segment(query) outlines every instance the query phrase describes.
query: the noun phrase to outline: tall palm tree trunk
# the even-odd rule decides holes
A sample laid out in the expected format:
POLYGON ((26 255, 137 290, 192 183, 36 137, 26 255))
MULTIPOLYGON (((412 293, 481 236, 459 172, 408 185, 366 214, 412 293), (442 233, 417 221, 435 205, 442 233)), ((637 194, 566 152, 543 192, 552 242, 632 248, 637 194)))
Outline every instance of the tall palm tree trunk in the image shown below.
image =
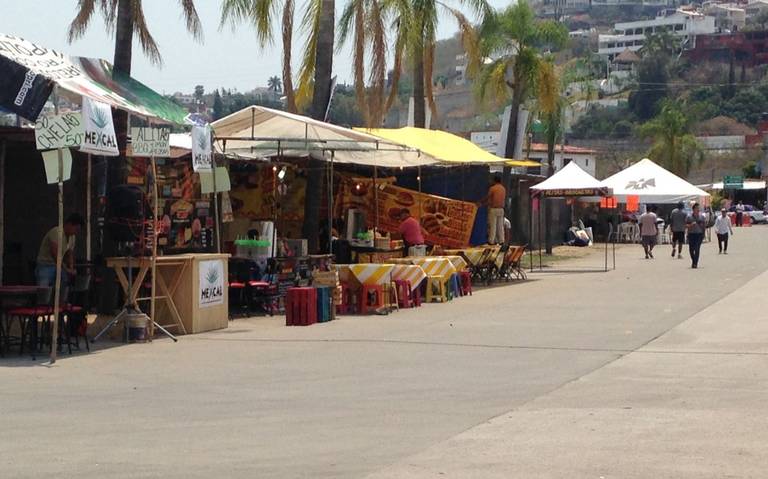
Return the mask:
MULTIPOLYGON (((321 0, 321 17, 319 29, 315 68, 313 97, 310 114, 313 119, 324 121, 331 95, 331 85, 335 30, 335 0, 321 0)), ((303 235, 308 241, 309 252, 317 251, 319 243, 319 217, 322 191, 323 167, 323 162, 310 159, 307 177, 306 194, 304 209, 303 235)))
MULTIPOLYGON (((113 76, 124 75, 130 75, 131 71, 133 38, 133 27, 131 11, 131 0, 119 0, 117 14, 115 33, 115 46, 113 66, 113 76)), ((106 185, 107 192, 115 186, 125 183, 127 172, 126 150, 129 126, 128 113, 118 109, 113 109, 113 118, 120 156, 107 162, 106 168, 101 170, 107 177, 99 182, 106 185)), ((111 314, 115 305, 106 298, 114 298, 117 294, 114 272, 110 269, 106 269, 100 297, 105 299, 99 303, 99 311, 111 314)), ((119 253, 117 243, 108 239, 101 243, 102 253, 106 256, 115 256, 119 253)), ((104 202, 99 202, 101 210, 100 215, 104 214, 104 202)), ((88 217, 85 221, 92 221, 88 217)))
POLYGON ((413 98, 414 104, 413 108, 414 118, 414 126, 420 128, 426 128, 425 98, 425 87, 424 83, 426 80, 424 77, 425 68, 424 67, 424 47, 423 38, 414 46, 413 61, 413 98))
MULTIPOLYGON (((116 23, 114 60, 113 65, 113 75, 130 75, 131 71, 133 38, 133 27, 131 11, 131 0, 119 0, 116 23)), ((110 161, 108 184, 113 185, 122 183, 125 169, 125 155, 128 133, 128 113, 122 110, 114 110, 113 114, 120 155, 117 161, 110 161)))

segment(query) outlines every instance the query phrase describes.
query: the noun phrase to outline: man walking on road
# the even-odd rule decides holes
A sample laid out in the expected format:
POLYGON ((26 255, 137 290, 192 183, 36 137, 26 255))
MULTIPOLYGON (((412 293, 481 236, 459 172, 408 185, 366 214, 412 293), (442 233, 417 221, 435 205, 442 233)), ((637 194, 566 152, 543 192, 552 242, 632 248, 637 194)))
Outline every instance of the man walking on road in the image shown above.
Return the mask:
POLYGON ((689 251, 691 258, 693 269, 697 269, 699 260, 700 250, 704 235, 707 223, 706 217, 700 212, 700 208, 698 203, 695 203, 692 208, 692 213, 687 217, 686 222, 688 230, 688 235, 689 251))
POLYGON ((501 183, 501 176, 494 176, 494 184, 490 187, 486 196, 480 203, 488 205, 488 244, 503 244, 505 240, 504 223, 504 205, 506 197, 506 189, 501 183))
POLYGON ((653 258, 653 254, 652 251, 656 243, 658 234, 657 215, 654 213, 655 209, 653 206, 648 206, 646 212, 640 216, 639 221, 642 244, 645 255, 645 259, 653 258))
POLYGON ((724 207, 721 211, 721 215, 715 220, 714 228, 717 235, 718 241, 719 254, 727 254, 727 251, 729 235, 733 234, 732 226, 730 219, 727 215, 727 211, 724 207))
POLYGON ((685 240, 686 224, 687 214, 684 210, 684 206, 683 202, 678 202, 677 206, 670 215, 670 227, 672 234, 672 257, 675 258, 675 248, 677 244, 677 255, 678 259, 682 259, 681 253, 685 240))

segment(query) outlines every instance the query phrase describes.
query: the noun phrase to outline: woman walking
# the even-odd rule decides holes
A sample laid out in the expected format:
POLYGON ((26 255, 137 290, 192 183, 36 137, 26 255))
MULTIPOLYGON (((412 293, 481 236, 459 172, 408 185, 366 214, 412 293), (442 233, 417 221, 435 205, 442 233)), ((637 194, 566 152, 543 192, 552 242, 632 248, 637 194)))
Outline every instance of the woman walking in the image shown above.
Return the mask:
POLYGON ((700 205, 696 202, 692 208, 692 213, 687 217, 686 222, 688 231, 689 253, 691 257, 692 265, 692 269, 697 269, 699 260, 700 251, 707 223, 706 217, 700 212, 700 205))
POLYGON ((728 243, 729 235, 733 235, 732 225, 730 219, 727 215, 727 211, 724 207, 721 211, 721 215, 715 220, 714 228, 717 235, 718 241, 719 254, 727 254, 728 243))

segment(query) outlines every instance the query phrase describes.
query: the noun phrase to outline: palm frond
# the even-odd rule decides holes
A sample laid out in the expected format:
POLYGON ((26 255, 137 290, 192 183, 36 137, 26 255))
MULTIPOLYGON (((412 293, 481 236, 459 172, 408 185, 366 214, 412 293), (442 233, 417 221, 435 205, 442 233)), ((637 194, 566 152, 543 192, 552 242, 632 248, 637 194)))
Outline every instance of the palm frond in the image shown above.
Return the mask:
POLYGON ((435 42, 433 41, 425 45, 424 54, 424 93, 429 107, 432 113, 433 119, 437 119, 438 113, 434 99, 433 90, 433 73, 435 49, 435 42))
POLYGON ((96 0, 79 0, 77 8, 78 13, 77 14, 70 24, 67 36, 67 40, 70 44, 75 40, 82 37, 87 30, 95 10, 96 4, 96 0))
POLYGON ((387 68, 386 61, 387 54, 386 39, 386 32, 383 14, 378 0, 370 0, 370 14, 368 20, 368 30, 372 40, 371 52, 372 60, 372 64, 370 81, 371 85, 371 99, 370 116, 371 126, 380 126, 382 122, 384 114, 385 89, 387 68))
POLYGON ((467 75, 471 78, 476 75, 480 68, 482 60, 482 56, 480 52, 480 47, 479 40, 476 29, 463 13, 456 9, 445 7, 456 20, 458 24, 463 48, 467 58, 467 75))
POLYGON ((354 18, 355 8, 359 0, 351 0, 347 3, 346 3, 343 9, 337 25, 338 31, 338 39, 337 52, 341 50, 348 40, 350 30, 353 29, 352 23, 354 18))
POLYGON ((152 64, 162 66, 163 62, 159 48, 154 38, 148 28, 144 14, 141 0, 132 0, 131 5, 131 15, 133 30, 137 37, 144 53, 148 58, 152 64))
POLYGON ((353 0, 354 6, 354 35, 355 39, 353 53, 355 91, 356 101, 361 112, 366 126, 370 126, 369 119, 369 111, 366 96, 365 73, 365 50, 366 40, 365 17, 365 8, 363 0, 353 0))
POLYGON ((307 7, 302 20, 302 28, 307 36, 304 48, 304 52, 303 59, 299 74, 299 83, 296 98, 297 106, 299 110, 303 110, 311 104, 314 92, 314 75, 319 32, 320 17, 322 10, 322 0, 311 0, 307 3, 307 7))
POLYGON ((185 20, 186 28, 189 33, 192 34, 194 39, 201 42, 203 41, 203 29, 193 0, 179 0, 180 5, 182 8, 182 14, 185 20))
POLYGON ((271 0, 223 0, 221 9, 220 30, 228 22, 233 30, 239 23, 250 23, 254 29, 261 49, 273 42, 273 32, 272 28, 274 18, 277 16, 279 6, 278 2, 271 0))
POLYGON ((545 114, 553 114, 558 110, 560 97, 560 81, 556 72, 554 63, 550 61, 540 61, 538 68, 538 101, 541 111, 545 114))
POLYGON ((390 91, 385 106, 385 112, 391 108, 397 98, 400 77, 401 77, 406 46, 406 28, 398 21, 395 27, 396 31, 396 35, 394 55, 394 61, 391 85, 390 86, 390 91))

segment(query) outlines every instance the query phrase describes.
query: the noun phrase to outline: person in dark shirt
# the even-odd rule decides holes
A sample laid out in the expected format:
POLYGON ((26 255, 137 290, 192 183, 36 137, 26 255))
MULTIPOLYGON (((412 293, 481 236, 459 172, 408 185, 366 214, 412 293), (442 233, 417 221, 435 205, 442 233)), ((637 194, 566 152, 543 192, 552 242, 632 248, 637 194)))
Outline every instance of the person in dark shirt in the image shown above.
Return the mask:
POLYGON ((695 203, 692 209, 692 213, 687 217, 686 221, 688 233, 689 253, 691 257, 692 264, 692 268, 695 269, 698 267, 700 252, 707 224, 707 219, 700 211, 699 203, 695 203))
POLYGON ((682 259, 682 249, 685 242, 686 224, 688 215, 685 211, 683 202, 679 202, 670 215, 670 228, 672 235, 672 257, 675 258, 675 248, 677 245, 677 255, 678 259, 682 259))

